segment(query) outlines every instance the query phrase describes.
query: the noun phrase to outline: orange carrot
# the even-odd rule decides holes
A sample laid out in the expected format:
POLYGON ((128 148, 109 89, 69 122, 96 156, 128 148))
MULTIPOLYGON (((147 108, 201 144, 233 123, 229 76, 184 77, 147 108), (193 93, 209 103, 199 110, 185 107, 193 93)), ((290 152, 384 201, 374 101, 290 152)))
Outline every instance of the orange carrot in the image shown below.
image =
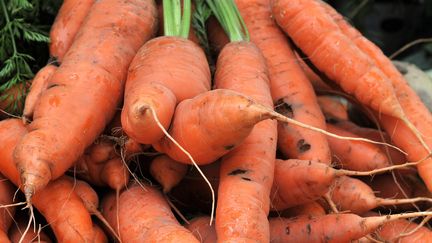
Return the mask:
POLYGON ((94 225, 93 227, 94 233, 94 242, 97 243, 108 243, 108 239, 106 234, 105 233, 98 225, 94 225))
POLYGON ((423 201, 432 202, 432 199, 423 197, 400 199, 382 198, 376 197, 373 191, 368 185, 357 179, 346 176, 342 176, 337 179, 330 193, 332 201, 334 202, 340 211, 348 210, 351 212, 358 214, 362 214, 367 212, 379 206, 383 206, 405 204, 414 203, 419 201, 423 201))
MULTIPOLYGON (((297 59, 285 35, 279 28, 271 16, 270 0, 235 0, 236 3, 250 33, 251 40, 262 52, 267 64, 271 87, 272 96, 276 111, 284 115, 313 126, 325 130, 326 128, 324 117, 318 105, 316 97, 311 84, 298 64, 297 59)), ((281 124, 278 125, 278 148, 286 157, 294 159, 317 160, 330 165, 331 159, 330 151, 325 135, 320 133, 296 126, 292 124, 281 124)))
POLYGON ((186 174, 188 169, 187 165, 179 163, 165 155, 161 155, 152 160, 150 167, 150 173, 162 186, 164 194, 168 192, 181 181, 186 174))
POLYGON ((23 237, 22 237, 22 235, 25 231, 27 224, 27 223, 21 216, 19 219, 15 219, 16 223, 16 225, 12 226, 10 230, 9 231, 8 235, 12 243, 18 243, 21 238, 23 238, 23 241, 23 242, 30 243, 51 243, 52 241, 44 231, 36 232, 35 232, 31 230, 27 231, 25 236, 23 237))
MULTIPOLYGON (((209 67, 204 51, 195 43, 187 38, 189 31, 188 25, 183 29, 177 29, 175 24, 170 23, 173 17, 168 13, 176 11, 180 12, 181 6, 174 7, 170 6, 169 2, 165 2, 164 11, 164 26, 165 36, 155 38, 145 44, 137 53, 130 66, 125 89, 124 106, 122 112, 122 127, 128 136, 142 144, 154 144, 165 135, 156 122, 156 116, 166 130, 169 126, 176 104, 186 99, 190 99, 199 94, 209 90, 211 85, 211 79, 209 67)), ((190 16, 183 16, 182 23, 190 24, 190 16)), ((189 5, 184 7, 184 13, 191 12, 190 0, 189 5)))
POLYGON ((418 141, 422 146, 425 151, 430 152, 431 150, 422 136, 423 131, 412 124, 415 120, 411 115, 407 116, 408 111, 404 110, 399 102, 402 95, 397 96, 392 84, 393 78, 384 71, 385 67, 376 64, 374 57, 370 57, 371 54, 360 49, 352 40, 341 31, 338 25, 319 2, 315 0, 299 0, 295 1, 285 0, 276 0, 273 5, 273 13, 279 25, 309 57, 314 65, 325 73, 327 77, 339 84, 344 91, 355 96, 362 104, 370 107, 381 114, 396 118, 406 125, 407 127, 415 137, 414 141, 418 141), (314 19, 309 17, 314 15, 314 19))
POLYGON ((341 102, 338 98, 330 96, 319 96, 318 98, 318 102, 326 117, 329 118, 329 117, 334 118, 341 120, 348 120, 348 113, 347 109, 348 109, 346 105, 341 103, 341 102))
MULTIPOLYGON (((400 166, 389 167, 371 171, 359 172, 332 168, 327 165, 315 161, 297 160, 276 160, 274 180, 271 196, 272 202, 272 208, 275 210, 282 210, 291 207, 309 202, 315 201, 328 192, 330 188, 334 185, 336 179, 340 177, 351 176, 368 176, 400 167, 400 166)), ((348 199, 355 200, 354 197, 348 199)))
MULTIPOLYGON (((426 147, 418 141, 417 135, 413 133, 411 128, 407 127, 403 122, 390 116, 382 116, 378 115, 381 124, 391 137, 395 144, 405 150, 408 154, 408 160, 417 161, 423 159, 431 153, 430 149, 432 146, 432 115, 416 93, 409 86, 401 74, 391 62, 382 52, 377 46, 362 36, 360 32, 347 23, 334 9, 325 4, 321 3, 328 13, 336 22, 343 33, 349 38, 365 53, 371 58, 374 62, 387 76, 391 81, 396 91, 397 97, 408 119, 413 122, 426 141, 428 149, 422 147, 426 147)), ((432 159, 429 158, 417 166, 420 175, 426 184, 430 191, 432 191, 432 159)))
MULTIPOLYGON (((70 242, 83 241, 92 242, 94 237, 92 225, 93 225, 90 215, 82 201, 73 191, 73 184, 70 178, 65 177, 62 177, 50 183, 42 190, 35 194, 32 201, 34 205, 45 218, 51 226, 58 241, 61 242, 70 242)), ((23 190, 19 172, 16 168, 13 158, 13 152, 14 148, 22 137, 27 133, 27 129, 23 125, 22 121, 17 119, 11 119, 0 122, 0 142, 3 146, 0 152, 0 172, 23 190)))
POLYGON ((202 243, 212 243, 217 242, 217 238, 215 229, 214 225, 209 225, 210 217, 204 216, 200 217, 195 218, 189 222, 191 223, 187 225, 186 224, 186 228, 193 233, 195 237, 202 243))
MULTIPOLYGON (((331 137, 328 138, 329 143, 335 162, 341 167, 345 169, 360 171, 367 171, 379 168, 382 168, 390 166, 390 164, 385 153, 378 145, 365 142, 361 141, 346 141, 331 137)), ((341 136, 352 137, 356 137, 358 136, 331 124, 327 124, 327 131, 341 136)))
MULTIPOLYGON (((14 219, 15 209, 15 207, 3 207, 5 208, 0 208, 0 242, 8 242, 9 240, 7 236, 7 233, 14 219)), ((14 196, 16 189, 11 182, 2 175, 0 173, 0 205, 9 205, 13 203, 14 196)))
POLYGON ((161 193, 154 188, 150 186, 141 187, 136 184, 127 187, 129 188, 122 192, 119 199, 118 220, 116 214, 115 197, 111 197, 104 199, 102 203, 103 213, 114 229, 119 229, 119 234, 123 242, 199 242, 190 232, 179 224, 172 213, 169 206, 161 193), (119 224, 117 228, 117 219, 119 224))
POLYGON ((325 215, 326 213, 324 209, 319 203, 315 202, 310 202, 304 204, 286 209, 279 213, 281 217, 291 218, 294 217, 305 215, 309 217, 316 217, 325 215))
POLYGON ((94 141, 114 115, 116 107, 120 100, 129 64, 139 47, 152 36, 156 25, 155 20, 156 9, 152 0, 134 0, 125 2, 121 0, 100 0, 95 3, 75 39, 73 44, 65 56, 61 65, 52 77, 48 86, 52 88, 44 92, 34 110, 33 122, 28 127, 30 132, 23 137, 15 149, 14 156, 22 180, 27 201, 30 202, 33 194, 43 188, 52 180, 59 177, 83 154, 84 150, 94 141))
POLYGON ((50 33, 50 56, 57 58, 58 62, 62 62, 64 56, 69 49, 85 18, 88 14, 95 1, 96 0, 65 0, 62 5, 51 28, 50 33))
POLYGON ((31 85, 29 92, 26 98, 23 113, 23 117, 26 119, 30 119, 33 115, 34 109, 41 96, 43 92, 47 90, 49 82, 52 76, 57 69, 57 66, 49 64, 44 67, 40 69, 33 79, 31 85))
POLYGON ((413 230, 415 230, 418 225, 415 223, 407 220, 401 219, 395 221, 384 224, 376 233, 378 239, 388 242, 408 243, 415 242, 430 242, 432 239, 432 233, 430 229, 425 226, 421 227, 411 234, 406 236, 401 236, 401 234, 407 233, 413 230))
POLYGON ((381 216, 367 217, 363 218, 354 214, 335 214, 327 215, 315 218, 301 217, 291 219, 281 218, 274 218, 270 219, 271 237, 271 242, 308 242, 312 243, 319 242, 350 242, 356 240, 373 232, 383 224, 405 218, 414 217, 422 215, 426 216, 432 214, 429 212, 420 212, 418 213, 410 213, 381 216))

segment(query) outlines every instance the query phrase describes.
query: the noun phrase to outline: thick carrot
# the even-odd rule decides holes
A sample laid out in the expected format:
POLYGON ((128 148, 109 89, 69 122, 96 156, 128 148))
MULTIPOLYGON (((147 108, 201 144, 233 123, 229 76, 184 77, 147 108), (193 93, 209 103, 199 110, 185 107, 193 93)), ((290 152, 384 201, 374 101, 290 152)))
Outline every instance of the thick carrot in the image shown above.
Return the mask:
POLYGON ((150 166, 150 172, 153 177, 161 184, 164 193, 168 192, 181 181, 186 174, 188 169, 187 165, 178 162, 172 159, 165 155, 161 155, 153 159, 150 166))
MULTIPOLYGON (((83 241, 92 242, 93 237, 92 221, 90 215, 81 199, 73 192, 73 184, 70 178, 62 177, 48 184, 46 188, 35 194, 32 201, 34 205, 50 224, 58 241, 61 242, 70 242, 83 241)), ((27 129, 23 125, 22 121, 17 119, 11 119, 0 122, 0 142, 3 146, 0 152, 0 172, 23 190, 19 172, 16 168, 13 158, 13 152, 14 148, 22 137, 27 133, 27 129)))
POLYGON ((381 216, 367 217, 363 218, 354 214, 333 214, 315 218, 301 217, 291 219, 281 218, 274 218, 270 219, 271 237, 271 242, 281 242, 285 243, 290 242, 306 242, 310 243, 321 242, 350 242, 361 238, 376 230, 383 224, 405 218, 430 215, 430 212, 421 212, 417 213, 410 213, 381 216))
MULTIPOLYGON (((235 0, 236 3, 249 31, 252 42, 256 44, 265 58, 267 64, 271 87, 272 96, 276 111, 284 115, 321 129, 326 129, 324 117, 318 105, 316 97, 311 84, 299 65, 296 57, 284 34, 279 28, 272 17, 270 0, 235 0)), ((280 123, 278 126, 278 149, 288 158, 294 159, 317 160, 330 165, 331 159, 330 150, 328 145, 326 135, 293 125, 280 123)))
POLYGON ((57 69, 57 66, 49 64, 44 67, 38 71, 38 72, 32 80, 30 89, 25 101, 23 113, 23 117, 26 119, 30 119, 33 115, 34 109, 42 94, 44 92, 47 90, 49 82, 52 76, 57 69))
POLYGON ((212 243, 217 242, 217 238, 215 229, 214 225, 210 225, 209 223, 210 221, 210 217, 205 216, 201 216, 195 218, 190 221, 190 224, 186 225, 186 228, 193 233, 195 237, 202 243, 212 243))
MULTIPOLYGON (((341 167, 345 169, 360 171, 367 171, 379 168, 382 168, 390 166, 390 164, 385 153, 378 145, 365 142, 361 141, 346 141, 331 137, 328 138, 329 143, 335 162, 341 167)), ((349 132, 331 124, 327 124, 327 131, 342 136, 352 137, 356 137, 357 135, 349 132)))
POLYGON ((337 178, 330 192, 331 198, 340 211, 350 210, 348 211, 358 214, 362 214, 367 212, 379 206, 384 206, 404 204, 414 203, 423 201, 432 202, 432 198, 423 197, 395 199, 389 198, 384 198, 376 197, 373 191, 368 185, 361 181, 357 179, 346 176, 341 177, 337 178))
POLYGON ((62 61, 64 56, 69 49, 73 42, 75 37, 79 30, 85 18, 88 14, 95 1, 96 0, 65 0, 60 8, 55 20, 51 28, 50 33, 50 45, 49 47, 51 56, 56 58, 60 62, 62 61))
POLYGON ((43 188, 49 181, 59 177, 83 154, 84 150, 94 141, 114 115, 123 90, 123 83, 126 76, 128 66, 139 47, 152 36, 156 25, 155 20, 156 9, 153 0, 135 0, 126 2, 121 0, 102 0, 95 3, 75 39, 74 43, 65 56, 61 65, 52 77, 49 84, 50 89, 43 93, 34 111, 34 120, 28 127, 30 132, 23 137, 15 149, 14 156, 22 180, 27 201, 30 202, 33 194, 43 188))
MULTIPOLYGON (((137 141, 144 144, 154 144, 163 137, 164 133, 159 127, 154 116, 154 113, 166 130, 169 126, 176 104, 183 100, 191 98, 210 89, 211 78, 209 68, 204 51, 195 43, 187 38, 189 31, 188 26, 185 35, 177 32, 184 31, 175 29, 176 25, 170 23, 173 17, 169 15, 169 11, 180 11, 180 7, 171 10, 169 1, 164 1, 165 36, 156 38, 146 43, 138 52, 130 66, 125 91, 124 106, 122 112, 122 126, 127 135, 137 141), (178 31, 170 32, 171 28, 178 31)), ((191 8, 189 0, 189 6, 185 6, 184 10, 190 14, 191 8)), ((189 23, 191 16, 183 16, 183 21, 189 23)))
POLYGON ((154 188, 150 186, 141 187, 135 184, 128 187, 128 189, 122 192, 119 199, 118 218, 119 224, 117 228, 117 212, 115 200, 112 196, 102 202, 103 213, 114 229, 120 230, 119 234, 123 242, 199 242, 193 235, 193 234, 179 224, 172 213, 169 206, 161 193, 154 188))
MULTIPOLYGON (((391 80, 396 92, 397 97, 408 119, 413 122, 426 141, 428 149, 423 148, 421 142, 417 139, 417 135, 412 132, 410 128, 406 126, 403 122, 390 116, 379 116, 381 125, 390 135, 395 144, 399 146, 408 153, 408 159, 414 161, 423 159, 430 154, 432 145, 432 115, 416 93, 409 86, 401 74, 391 62, 376 45, 362 36, 361 33, 344 20, 343 17, 328 5, 321 3, 331 17, 335 20, 339 27, 346 36, 355 42, 356 45, 372 59, 375 63, 387 76, 391 80)), ((417 166, 420 175, 426 184, 430 191, 432 191, 432 159, 429 158, 417 166)))

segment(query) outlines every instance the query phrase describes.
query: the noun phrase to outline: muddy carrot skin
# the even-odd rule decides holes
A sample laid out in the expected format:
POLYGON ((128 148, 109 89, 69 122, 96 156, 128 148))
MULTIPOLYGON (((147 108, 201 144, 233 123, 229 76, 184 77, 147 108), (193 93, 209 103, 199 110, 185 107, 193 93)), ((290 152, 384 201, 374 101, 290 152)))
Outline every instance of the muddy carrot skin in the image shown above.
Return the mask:
MULTIPOLYGON (((276 111, 294 119, 321 129, 326 129, 325 121, 312 86, 299 64, 297 58, 292 49, 285 35, 277 25, 272 16, 270 0, 235 0, 236 3, 249 31, 252 43, 253 41, 261 51, 266 60, 270 81, 271 92, 276 111)), ((330 165, 331 157, 326 136, 317 132, 313 131, 290 124, 278 123, 278 147, 287 158, 296 159, 317 160, 330 165)))
POLYGON ((129 64, 138 50, 148 39, 152 37, 156 26, 156 10, 155 3, 151 0, 140 1, 102 0, 95 3, 75 39, 74 43, 65 56, 61 65, 52 77, 48 85, 48 90, 43 93, 34 110, 33 121, 28 127, 30 132, 23 137, 15 149, 14 156, 25 190, 26 197, 28 201, 35 192, 43 188, 49 181, 59 177, 82 155, 84 151, 97 137, 111 120, 123 93, 123 86, 129 64))
POLYGON ((50 33, 50 45, 49 47, 51 56, 56 58, 60 62, 62 61, 64 56, 72 44, 74 39, 80 28, 85 18, 89 13, 91 8, 96 0, 65 0, 62 5, 51 28, 50 33))

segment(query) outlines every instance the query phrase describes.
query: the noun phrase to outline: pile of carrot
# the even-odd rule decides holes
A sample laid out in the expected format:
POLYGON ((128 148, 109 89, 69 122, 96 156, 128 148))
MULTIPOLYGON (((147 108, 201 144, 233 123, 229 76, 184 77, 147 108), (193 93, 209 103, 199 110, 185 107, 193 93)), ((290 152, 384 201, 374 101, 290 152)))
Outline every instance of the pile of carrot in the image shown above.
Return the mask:
POLYGON ((28 92, 21 117, 1 117, 0 126, 0 242, 432 242, 432 233, 428 221, 432 215, 432 115, 386 56, 330 6, 320 0, 119 0, 65 0, 51 28, 50 62, 36 74, 29 87, 16 87, 8 91, 12 95, 0 105, 2 110, 22 92, 28 92))

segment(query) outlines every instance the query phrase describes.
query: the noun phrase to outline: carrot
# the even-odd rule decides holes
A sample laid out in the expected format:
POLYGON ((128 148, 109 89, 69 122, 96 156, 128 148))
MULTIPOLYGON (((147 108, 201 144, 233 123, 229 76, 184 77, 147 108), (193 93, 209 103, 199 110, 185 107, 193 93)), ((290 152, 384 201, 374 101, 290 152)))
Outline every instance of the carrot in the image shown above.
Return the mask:
POLYGON ((49 82, 52 76, 57 69, 57 66, 49 64, 44 67, 38 71, 38 72, 32 80, 30 89, 25 100, 24 108, 23 113, 23 119, 30 119, 33 115, 34 109, 41 96, 43 92, 47 90, 49 82))
MULTIPOLYGON (((390 79, 395 89, 397 97, 405 113, 410 121, 413 122, 426 141, 428 146, 425 146, 422 141, 417 139, 417 136, 407 124, 403 124, 396 118, 389 116, 378 116, 381 124, 391 137, 395 144, 404 149, 408 154, 408 160, 419 160, 423 159, 431 153, 430 149, 432 146, 432 115, 416 93, 409 86, 401 74, 391 62, 382 52, 377 46, 365 38, 354 28, 344 20, 342 16, 326 4, 322 4, 331 17, 335 20, 342 32, 349 38, 364 52, 371 58, 374 62, 390 79)), ((432 191, 432 159, 429 158, 417 166, 420 175, 426 184, 430 191, 432 191)))
POLYGON ((123 87, 123 81, 126 77, 127 68, 134 55, 141 45, 152 36, 155 26, 155 19, 156 9, 152 0, 141 1, 102 0, 95 3, 75 39, 74 43, 65 56, 61 65, 52 77, 49 84, 50 89, 43 93, 34 110, 34 119, 28 128, 30 132, 23 137, 15 149, 14 156, 22 180, 27 201, 30 202, 33 194, 43 188, 52 180, 60 176, 83 154, 84 150, 94 141, 114 115, 116 107, 121 98, 123 87))
POLYGON ((414 134, 425 150, 430 151, 419 131, 412 123, 414 120, 407 116, 397 97, 391 81, 392 77, 383 72, 382 68, 376 65, 371 57, 364 52, 348 37, 342 32, 337 24, 326 12, 325 8, 317 0, 300 0, 296 1, 284 0, 276 0, 273 5, 273 12, 277 22, 281 27, 293 40, 309 57, 313 64, 319 69, 324 72, 327 77, 339 84, 344 91, 353 95, 363 104, 370 107, 380 113, 396 118, 400 119, 409 129, 414 134), (314 15, 314 19, 309 17, 314 15))
POLYGON ((125 91, 124 104, 122 112, 122 127, 128 136, 142 144, 154 144, 163 137, 164 133, 159 127, 153 114, 153 112, 166 130, 169 126, 176 104, 183 100, 191 98, 210 89, 210 72, 204 51, 196 44, 188 39, 191 6, 190 0, 184 1, 189 5, 184 7, 185 13, 182 20, 182 24, 178 30, 173 22, 177 19, 169 14, 169 10, 180 13, 180 5, 174 10, 170 9, 172 0, 164 1, 165 32, 165 36, 155 38, 145 44, 138 52, 130 66, 125 91))
POLYGON ((340 211, 348 210, 354 213, 358 214, 362 214, 371 210, 379 206, 383 206, 405 204, 414 203, 423 201, 428 202, 432 202, 431 198, 424 197, 396 199, 386 198, 382 198, 376 197, 373 191, 368 185, 357 179, 346 176, 343 176, 338 178, 335 182, 333 187, 330 193, 332 201, 336 204, 340 211))
POLYGON ((112 227, 119 230, 118 234, 123 242, 199 242, 190 232, 179 224, 172 213, 169 206, 160 192, 150 186, 141 187, 134 183, 121 193, 119 200, 118 220, 116 214, 115 197, 111 196, 102 202, 103 214, 110 223, 112 227), (120 224, 117 226, 117 221, 120 224))
POLYGON ((311 202, 293 207, 286 209, 278 214, 282 217, 290 218, 299 216, 303 215, 307 215, 309 217, 316 217, 325 215, 326 213, 324 209, 319 203, 315 202, 311 202))
POLYGON ((186 225, 186 228, 193 233, 195 237, 202 243, 212 243, 217 242, 217 238, 215 229, 214 225, 209 225, 210 217, 205 216, 201 216, 195 218, 190 221, 190 224, 186 225))
MULTIPOLYGON (((390 166, 390 164, 385 153, 378 145, 364 142, 360 141, 345 141, 330 137, 328 139, 329 143, 335 162, 341 167, 345 169, 353 170, 358 171, 367 171, 379 168, 382 168, 390 166)), ((327 131, 341 136, 352 137, 356 137, 357 135, 349 132, 331 124, 327 124, 327 131)))
MULTIPOLYGON (((14 219, 15 209, 14 207, 2 207, 0 210, 0 242, 9 242, 7 234, 8 231, 11 226, 13 219, 14 219)), ((4 206, 13 204, 14 194, 16 190, 12 183, 2 175, 0 173, 0 205, 4 206)))
POLYGON ((153 159, 150 166, 150 173, 162 186, 164 194, 168 192, 181 181, 186 174, 188 169, 187 165, 179 163, 165 155, 161 155, 153 159))
MULTIPOLYGON (((397 168, 403 165, 384 168, 371 171, 362 172, 337 169, 333 169, 327 165, 319 163, 315 161, 295 160, 276 160, 274 180, 271 196, 273 210, 282 210, 291 207, 314 201, 318 199, 330 190, 337 178, 347 176, 367 176, 397 168)), ((411 165, 415 165, 416 163, 404 164, 403 166, 411 165)))
POLYGON ((415 223, 407 220, 401 219, 391 222, 385 224, 377 230, 376 234, 379 239, 388 242, 408 243, 415 242, 428 242, 432 240, 432 234, 431 230, 424 226, 417 229, 418 225, 415 223), (407 233, 415 229, 417 230, 409 235, 405 236, 401 236, 401 234, 407 233))
POLYGON ((339 120, 348 120, 348 111, 347 105, 344 104, 339 100, 340 98, 329 96, 318 96, 318 102, 324 114, 327 118, 335 118, 339 120))
POLYGON ((25 236, 24 237, 22 236, 26 229, 26 223, 22 217, 19 217, 19 219, 15 219, 16 224, 10 228, 8 235, 12 243, 18 243, 22 237, 22 241, 28 243, 51 243, 52 241, 44 231, 32 232, 34 231, 27 231, 25 236))
POLYGON ((94 225, 93 227, 94 231, 94 242, 96 243, 100 242, 101 243, 108 243, 108 239, 105 233, 104 232, 98 225, 94 225))
MULTIPOLYGON (((34 195, 32 200, 33 204, 45 218, 51 226, 58 241, 67 242, 85 241, 90 242, 93 240, 93 234, 92 223, 90 215, 80 198, 74 193, 72 180, 64 176, 48 184, 45 188, 34 195)), ((0 152, 0 172, 9 179, 13 183, 18 186, 23 190, 19 172, 16 168, 13 158, 13 152, 14 148, 22 137, 27 133, 27 129, 23 125, 22 121, 15 119, 11 119, 0 122, 0 142, 3 146, 0 152)))
POLYGON ((312 243, 317 242, 350 242, 363 237, 379 228, 383 224, 405 218, 416 217, 421 215, 426 216, 432 214, 429 212, 420 212, 416 213, 410 213, 390 215, 370 217, 363 218, 354 214, 335 214, 327 215, 315 218, 301 217, 291 219, 281 218, 270 218, 271 238, 271 242, 308 242, 312 243))
POLYGON ((65 0, 59 10, 50 31, 50 45, 49 47, 51 56, 56 58, 60 62, 62 62, 64 56, 69 49, 73 42, 75 37, 79 30, 86 17, 90 11, 95 1, 96 0, 65 0))
MULTIPOLYGON (((298 64, 296 57, 284 34, 279 28, 272 18, 271 13, 270 0, 256 0, 252 1, 236 0, 236 3, 250 33, 251 40, 262 52, 268 67, 272 96, 276 111, 284 115, 313 126, 325 130, 325 124, 324 117, 318 105, 316 97, 311 84, 298 64)), ((292 124, 278 124, 278 148, 286 157, 294 159, 310 159, 322 161, 324 163, 330 164, 331 160, 330 150, 325 135, 320 133, 296 126, 292 124)))
MULTIPOLYGON (((390 137, 387 133, 379 131, 377 129, 361 127, 349 121, 336 121, 335 126, 344 129, 349 132, 356 134, 358 136, 366 138, 371 140, 378 141, 386 141, 384 142, 390 141, 390 137)), ((391 148, 389 148, 387 157, 389 161, 393 164, 399 164, 406 163, 407 159, 405 155, 399 151, 391 148)), ((378 145, 385 154, 388 149, 381 145, 378 145)))

